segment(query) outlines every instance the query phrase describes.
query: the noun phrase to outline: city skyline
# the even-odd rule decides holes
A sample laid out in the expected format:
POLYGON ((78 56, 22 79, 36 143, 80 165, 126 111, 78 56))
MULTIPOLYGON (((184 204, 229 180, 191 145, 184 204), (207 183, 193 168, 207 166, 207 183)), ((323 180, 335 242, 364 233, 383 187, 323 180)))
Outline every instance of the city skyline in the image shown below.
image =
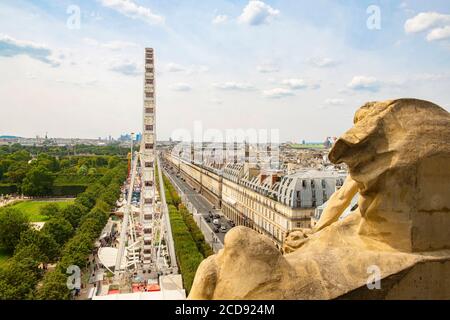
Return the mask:
POLYGON ((156 68, 158 140, 168 140, 174 131, 182 128, 192 130, 195 121, 202 121, 206 129, 279 129, 280 141, 321 141, 328 136, 339 136, 351 125, 354 111, 367 101, 406 97, 426 99, 441 105, 448 110, 450 77, 449 42, 450 15, 445 1, 354 1, 345 4, 334 1, 320 1, 313 4, 294 1, 221 1, 200 3, 191 1, 174 2, 101 0, 97 1, 59 1, 17 1, 0 4, 0 67, 4 76, 0 79, 0 135, 6 134, 29 137, 48 132, 49 136, 90 138, 120 135, 125 132, 138 132, 142 103, 143 77, 142 48, 151 44, 157 52, 156 68), (367 24, 378 8, 380 21, 370 28, 367 24), (76 22, 77 9, 80 14, 79 29, 76 22))

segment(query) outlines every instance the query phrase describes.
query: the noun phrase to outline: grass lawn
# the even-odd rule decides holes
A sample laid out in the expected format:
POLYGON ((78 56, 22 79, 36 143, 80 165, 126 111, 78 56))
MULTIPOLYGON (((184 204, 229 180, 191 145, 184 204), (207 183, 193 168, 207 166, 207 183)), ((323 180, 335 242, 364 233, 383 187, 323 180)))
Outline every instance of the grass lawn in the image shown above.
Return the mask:
POLYGON ((0 265, 4 263, 5 261, 11 257, 4 249, 0 248, 0 265))
POLYGON ((40 210, 42 207, 52 203, 58 205, 62 209, 75 202, 72 200, 64 200, 62 201, 23 201, 10 207, 15 208, 21 211, 28 216, 30 222, 41 222, 45 221, 49 219, 49 217, 40 214, 40 210))

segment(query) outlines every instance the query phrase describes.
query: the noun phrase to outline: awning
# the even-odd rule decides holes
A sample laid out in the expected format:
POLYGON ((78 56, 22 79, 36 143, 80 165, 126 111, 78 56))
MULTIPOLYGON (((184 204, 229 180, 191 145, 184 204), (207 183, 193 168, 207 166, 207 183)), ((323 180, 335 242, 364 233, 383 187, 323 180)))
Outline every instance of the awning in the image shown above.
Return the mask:
MULTIPOLYGON (((115 267, 118 250, 117 248, 107 247, 103 247, 98 250, 98 257, 100 261, 106 268, 110 269, 115 267)), ((125 269, 126 263, 126 258, 124 254, 123 256, 121 265, 121 269, 125 269)))

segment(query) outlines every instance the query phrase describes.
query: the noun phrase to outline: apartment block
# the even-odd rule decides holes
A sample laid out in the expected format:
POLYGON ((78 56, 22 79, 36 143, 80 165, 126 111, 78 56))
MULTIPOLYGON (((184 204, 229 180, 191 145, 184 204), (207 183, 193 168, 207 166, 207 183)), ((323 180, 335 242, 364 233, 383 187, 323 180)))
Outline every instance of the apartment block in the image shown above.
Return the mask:
POLYGON ((204 196, 217 207, 222 209, 224 214, 237 225, 244 225, 270 237, 280 249, 288 232, 297 228, 311 228, 311 220, 317 207, 323 205, 330 197, 343 183, 347 175, 346 171, 330 170, 304 169, 289 174, 283 170, 262 167, 255 163, 250 163, 245 161, 226 163, 220 169, 196 162, 186 160, 167 151, 163 156, 173 165, 189 184, 204 196))

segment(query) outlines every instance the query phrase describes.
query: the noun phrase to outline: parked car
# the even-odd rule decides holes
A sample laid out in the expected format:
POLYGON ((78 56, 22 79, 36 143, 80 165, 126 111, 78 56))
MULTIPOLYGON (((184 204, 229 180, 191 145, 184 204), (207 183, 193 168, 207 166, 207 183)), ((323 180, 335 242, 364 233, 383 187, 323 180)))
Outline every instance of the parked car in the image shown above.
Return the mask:
POLYGON ((213 229, 213 230, 215 233, 219 233, 220 231, 218 227, 216 225, 213 229))
POLYGON ((220 214, 214 214, 214 218, 216 219, 220 219, 220 214))
POLYGON ((214 217, 212 213, 210 211, 208 217, 211 219, 215 218, 214 217))
POLYGON ((227 231, 227 227, 224 225, 222 225, 220 229, 220 230, 222 233, 226 233, 227 231))
POLYGON ((217 226, 220 225, 220 220, 218 219, 214 219, 213 222, 213 224, 217 226))
POLYGON ((211 218, 210 217, 206 217, 205 220, 208 224, 209 223, 211 222, 211 218))
POLYGON ((231 227, 235 227, 235 223, 231 220, 229 220, 228 223, 231 227))

